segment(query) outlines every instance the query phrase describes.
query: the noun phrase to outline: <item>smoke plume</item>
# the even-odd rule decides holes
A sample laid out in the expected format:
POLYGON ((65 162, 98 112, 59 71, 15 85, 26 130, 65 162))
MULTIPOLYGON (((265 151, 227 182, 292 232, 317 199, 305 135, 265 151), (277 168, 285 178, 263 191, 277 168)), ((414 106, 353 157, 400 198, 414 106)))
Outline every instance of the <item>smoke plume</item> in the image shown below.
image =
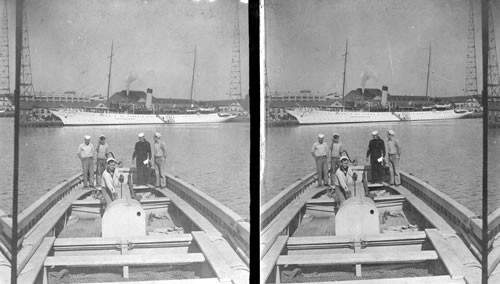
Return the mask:
POLYGON ((364 94, 364 90, 366 85, 366 82, 370 79, 374 79, 378 81, 376 74, 372 71, 368 69, 365 69, 361 75, 361 82, 362 94, 364 94))
POLYGON ((127 96, 129 93, 130 87, 132 83, 138 79, 138 76, 136 74, 130 73, 129 73, 126 78, 126 83, 125 81, 126 87, 127 96))

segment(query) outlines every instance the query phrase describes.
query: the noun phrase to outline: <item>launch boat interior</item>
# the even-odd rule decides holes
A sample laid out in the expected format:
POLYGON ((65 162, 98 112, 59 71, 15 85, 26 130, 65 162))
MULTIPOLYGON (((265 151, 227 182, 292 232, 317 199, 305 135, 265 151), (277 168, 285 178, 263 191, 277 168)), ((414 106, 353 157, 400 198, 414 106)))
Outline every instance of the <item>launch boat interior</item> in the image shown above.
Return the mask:
MULTIPOLYGON (((121 168, 125 179, 118 191, 118 198, 105 207, 97 190, 83 187, 82 174, 76 175, 56 186, 19 215, 18 225, 19 243, 17 283, 118 283, 136 281, 146 283, 248 283, 249 223, 226 207, 193 186, 172 175, 167 175, 167 187, 162 189, 132 184, 135 169, 121 168)), ((2 218, 2 231, 8 233, 9 219, 2 218)))
POLYGON ((401 173, 401 185, 396 187, 385 182, 377 184, 369 183, 369 166, 351 166, 359 178, 355 182, 353 196, 345 201, 326 187, 317 187, 317 174, 312 173, 296 181, 263 206, 261 210, 261 283, 334 283, 401 283, 481 283, 480 251, 481 219, 472 212, 430 185, 407 173, 401 173))

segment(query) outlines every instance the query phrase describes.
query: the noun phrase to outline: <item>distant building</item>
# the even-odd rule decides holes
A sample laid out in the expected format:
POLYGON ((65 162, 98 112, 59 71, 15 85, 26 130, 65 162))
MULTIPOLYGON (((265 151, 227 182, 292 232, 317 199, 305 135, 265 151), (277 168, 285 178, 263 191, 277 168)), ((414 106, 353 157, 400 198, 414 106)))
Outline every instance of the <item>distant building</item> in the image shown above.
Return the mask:
MULTIPOLYGON (((244 100, 221 100, 199 101, 192 101, 188 99, 168 98, 159 98, 152 96, 151 104, 155 111, 174 113, 177 112, 182 112, 187 109, 191 108, 192 104, 201 107, 214 107, 220 111, 236 113, 248 113, 248 97, 244 100)), ((145 109, 146 107, 147 93, 143 91, 127 91, 123 90, 115 93, 110 97, 110 107, 114 108, 125 109, 132 107, 136 110, 145 109)))
POLYGON ((488 126, 493 127, 500 127, 500 101, 498 98, 494 97, 490 97, 489 99, 488 97, 488 126))
POLYGON ((476 98, 468 96, 456 96, 452 97, 443 97, 439 99, 445 103, 449 103, 453 104, 456 108, 466 109, 474 111, 478 111, 482 110, 482 108, 479 102, 476 98))
POLYGON ((7 111, 14 110, 14 105, 13 107, 12 103, 8 97, 4 96, 0 96, 0 111, 7 111))
POLYGON ((275 92, 270 94, 267 98, 268 101, 273 102, 318 102, 327 100, 326 95, 318 93, 315 94, 308 90, 302 90, 298 92, 275 92))

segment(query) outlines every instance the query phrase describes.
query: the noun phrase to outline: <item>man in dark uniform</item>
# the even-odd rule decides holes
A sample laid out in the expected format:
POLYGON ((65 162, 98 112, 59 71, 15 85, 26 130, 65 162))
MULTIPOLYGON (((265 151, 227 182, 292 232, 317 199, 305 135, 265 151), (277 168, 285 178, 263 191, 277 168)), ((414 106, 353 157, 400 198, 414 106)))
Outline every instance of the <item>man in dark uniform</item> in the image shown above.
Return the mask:
POLYGON ((134 153, 133 154, 132 161, 136 160, 137 177, 135 180, 135 184, 140 185, 147 185, 149 180, 149 167, 151 160, 152 155, 151 152, 151 146, 149 142, 145 140, 144 133, 138 133, 139 141, 135 145, 134 153))
POLYGON ((371 173, 372 180, 370 181, 373 183, 381 183, 383 178, 383 165, 386 153, 384 141, 380 138, 377 131, 373 131, 372 134, 373 139, 370 140, 368 150, 366 155, 366 159, 368 162, 368 157, 370 157, 371 173))

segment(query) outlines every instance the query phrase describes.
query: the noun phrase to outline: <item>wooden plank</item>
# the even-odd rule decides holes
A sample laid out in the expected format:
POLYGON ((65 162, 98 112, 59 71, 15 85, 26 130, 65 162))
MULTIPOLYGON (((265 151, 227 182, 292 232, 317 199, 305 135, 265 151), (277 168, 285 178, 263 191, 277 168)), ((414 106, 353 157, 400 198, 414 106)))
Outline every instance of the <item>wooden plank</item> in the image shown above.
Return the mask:
POLYGON ((495 247, 494 246, 488 254, 488 275, 491 275, 493 272, 497 267, 500 269, 499 265, 500 261, 500 247, 498 246, 495 247))
POLYGON ((465 280, 469 283, 479 283, 482 276, 482 264, 477 260, 461 238, 455 233, 439 231, 445 240, 447 245, 452 248, 454 253, 461 262, 463 266, 463 273, 465 280))
MULTIPOLYGON (((368 246, 371 243, 375 243, 388 242, 394 245, 396 243, 401 242, 399 241, 406 242, 419 241, 423 242, 426 238, 426 233, 422 231, 415 232, 409 232, 393 233, 379 234, 367 235, 361 236, 361 241, 366 242, 368 246)), ((319 245, 324 244, 347 243, 352 243, 360 237, 352 236, 311 236, 309 237, 290 237, 287 244, 288 246, 305 245, 319 245)))
MULTIPOLYGON (((203 278, 199 279, 185 279, 165 280, 143 281, 126 281, 127 284, 192 284, 215 284, 222 283, 216 278, 203 278)), ((124 283, 122 282, 94 282, 88 284, 105 284, 120 283, 124 283)))
POLYGON ((456 231, 437 213, 432 208, 419 198, 417 197, 407 189, 402 186, 395 187, 391 186, 389 187, 396 191, 405 196, 406 200, 430 223, 436 228, 440 230, 449 231, 456 231))
POLYGON ((45 237, 40 245, 29 261, 23 269, 18 275, 17 282, 20 283, 35 283, 40 272, 43 267, 43 264, 51 249, 54 243, 55 239, 54 237, 45 237))
POLYGON ((271 274, 276 265, 277 260, 287 243, 288 237, 286 236, 279 236, 264 257, 261 257, 260 266, 260 283, 265 284, 267 279, 271 274))
POLYGON ((11 260, 2 254, 0 254, 0 283, 11 283, 10 274, 11 276, 11 260))
MULTIPOLYGON (((452 279, 448 276, 426 276, 422 277, 395 278, 374 279, 360 280, 337 281, 315 282, 301 282, 301 284, 319 284, 317 283, 326 284, 378 284, 382 283, 387 284, 466 284, 466 281, 463 279, 452 279)), ((295 283, 288 283, 291 284, 297 284, 295 283)))
POLYGON ((234 249, 225 238, 222 238, 216 235, 211 235, 207 234, 207 236, 215 247, 224 258, 225 262, 228 264, 231 269, 230 275, 232 284, 248 284, 249 274, 250 272, 248 264, 243 260, 246 255, 242 255, 242 253, 237 253, 239 248, 234 249))
POLYGON ((498 208, 488 215, 488 228, 489 230, 493 230, 498 229, 496 228, 500 226, 500 208, 498 208))
POLYGON ((452 279, 463 278, 463 265, 461 261, 454 252, 454 249, 448 245, 446 241, 440 233, 440 232, 434 229, 426 229, 425 231, 439 256, 441 260, 445 266, 452 279))
POLYGON ((297 214, 305 204, 306 201, 310 199, 317 194, 326 189, 323 188, 311 188, 303 194, 293 201, 285 208, 281 211, 279 215, 275 217, 271 223, 265 228, 261 228, 260 249, 260 256, 263 257, 272 245, 280 233, 284 230, 297 214))
POLYGON ((421 192, 430 197, 430 199, 438 203, 443 207, 447 209, 453 217, 457 218, 462 225, 466 228, 471 230, 476 237, 476 238, 481 239, 482 235, 482 226, 478 226, 481 222, 479 216, 452 198, 430 185, 419 179, 414 176, 403 171, 400 172, 401 176, 403 182, 407 183, 416 188, 421 192), (478 221, 480 222, 474 222, 474 220, 478 221))
POLYGON ((150 254, 146 255, 108 255, 90 256, 86 255, 78 256, 59 256, 47 257, 43 265, 47 267, 56 266, 81 267, 106 266, 123 266, 130 265, 128 266, 158 265, 162 264, 173 265, 180 265, 205 262, 205 258, 203 254, 199 253, 190 253, 186 254, 181 254, 159 255, 150 254))
POLYGON ((168 195, 172 202, 181 211, 193 221, 193 223, 203 231, 207 233, 214 234, 220 234, 219 230, 204 216, 200 213, 188 203, 174 193, 167 189, 163 189, 167 195, 168 195))
MULTIPOLYGON (((101 246, 121 244, 122 240, 121 238, 107 238, 93 237, 91 238, 59 238, 55 241, 54 246, 54 250, 60 247, 75 246, 101 246)), ((185 243, 190 244, 193 238, 191 234, 171 234, 173 235, 155 236, 136 236, 128 237, 126 241, 132 244, 144 244, 177 243, 185 243)))
POLYGON ((43 240, 50 232, 58 221, 70 207, 72 202, 88 192, 88 190, 75 190, 68 196, 67 196, 52 207, 37 223, 27 235, 23 242, 23 247, 18 254, 18 272, 22 271, 24 267, 35 251, 43 240))
POLYGON ((11 245, 12 227, 12 220, 4 211, 0 210, 0 241, 3 245, 5 250, 8 251, 9 255, 7 256, 10 260, 11 245))
POLYGON ((207 237, 205 233, 201 232, 193 231, 192 234, 199 247, 205 256, 212 269, 220 281, 230 281, 231 279, 230 275, 231 269, 225 261, 225 257, 217 250, 211 240, 207 237))
POLYGON ((305 202, 307 203, 305 204, 310 205, 316 205, 314 204, 323 205, 334 205, 336 203, 334 199, 311 199, 305 202))
POLYGON ((174 189, 183 193, 189 196, 194 200, 198 201, 202 205, 210 212, 214 213, 218 220, 214 220, 221 223, 221 228, 223 231, 225 227, 231 228, 231 232, 225 232, 229 234, 238 234, 238 238, 243 241, 245 247, 249 247, 249 237, 250 239, 249 231, 244 230, 246 226, 241 226, 241 224, 249 224, 243 218, 227 207, 201 190, 190 184, 168 173, 167 174, 167 187, 172 187, 172 189, 167 191, 173 192, 174 189))
POLYGON ((438 260, 438 256, 435 251, 427 250, 429 251, 411 252, 406 252, 402 254, 399 252, 373 253, 334 254, 322 255, 283 255, 278 258, 277 265, 292 265, 294 264, 307 266, 316 265, 329 265, 352 264, 375 264, 398 263, 408 263, 425 261, 430 260, 438 260))

